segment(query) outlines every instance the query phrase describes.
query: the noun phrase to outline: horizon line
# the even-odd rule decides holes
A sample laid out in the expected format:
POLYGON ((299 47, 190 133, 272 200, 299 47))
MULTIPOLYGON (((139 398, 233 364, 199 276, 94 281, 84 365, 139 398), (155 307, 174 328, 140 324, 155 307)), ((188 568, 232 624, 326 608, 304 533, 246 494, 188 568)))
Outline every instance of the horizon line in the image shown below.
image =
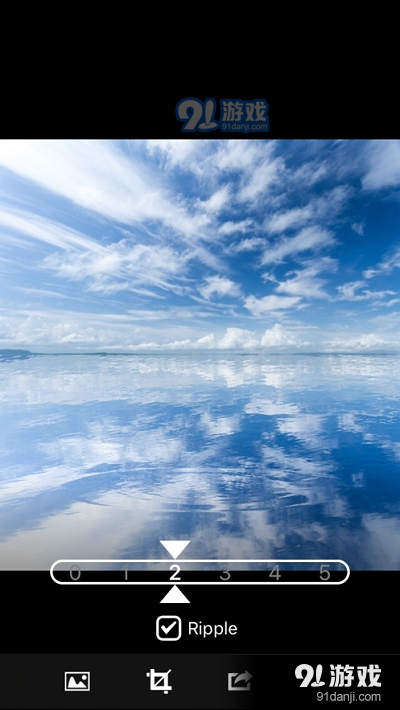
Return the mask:
POLYGON ((103 356, 122 355, 126 356, 131 355, 162 354, 185 353, 200 353, 204 354, 211 353, 225 353, 245 355, 400 355, 400 350, 384 350, 380 351, 362 350, 358 351, 342 350, 301 351, 267 350, 247 350, 223 348, 186 348, 181 349, 163 348, 158 349, 154 349, 130 351, 111 352, 107 351, 72 351, 42 352, 32 351, 22 348, 0 348, 0 354, 5 353, 21 353, 32 355, 52 356, 65 355, 71 356, 86 355, 94 355, 103 356))

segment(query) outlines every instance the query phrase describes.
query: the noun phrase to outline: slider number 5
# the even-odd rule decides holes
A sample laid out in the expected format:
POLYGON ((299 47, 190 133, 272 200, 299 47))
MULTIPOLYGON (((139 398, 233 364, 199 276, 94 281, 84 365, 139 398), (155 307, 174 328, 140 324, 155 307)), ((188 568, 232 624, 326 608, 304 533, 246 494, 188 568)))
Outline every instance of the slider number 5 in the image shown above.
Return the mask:
POLYGON ((330 573, 327 568, 330 566, 327 564, 321 564, 320 567, 320 576, 321 580, 326 581, 330 578, 330 573))

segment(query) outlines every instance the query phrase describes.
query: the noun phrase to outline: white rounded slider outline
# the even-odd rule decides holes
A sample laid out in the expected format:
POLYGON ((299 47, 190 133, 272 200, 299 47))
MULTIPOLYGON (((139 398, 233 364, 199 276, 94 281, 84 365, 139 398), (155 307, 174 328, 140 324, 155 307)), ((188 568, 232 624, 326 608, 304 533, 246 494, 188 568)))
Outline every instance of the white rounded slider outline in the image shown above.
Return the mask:
MULTIPOLYGON (((129 560, 125 559, 120 560, 116 559, 109 560, 103 559, 77 559, 73 560, 67 559, 61 559, 54 562, 50 569, 50 576, 56 584, 65 585, 72 585, 76 584, 83 585, 169 585, 177 586, 186 585, 209 585, 213 586, 252 585, 318 585, 322 586, 331 585, 340 585, 346 582, 350 576, 350 569, 347 563, 339 559, 328 560, 316 559, 307 560, 291 559, 270 560, 258 559, 225 559, 220 560, 218 559, 186 559, 177 561, 173 559, 133 559, 129 560), (71 567, 85 562, 96 563, 123 563, 126 565, 130 563, 167 563, 179 565, 186 563, 219 563, 223 564, 236 563, 274 563, 277 565, 288 562, 300 564, 309 563, 320 563, 320 565, 335 563, 340 563, 346 568, 347 572, 346 576, 343 580, 338 582, 325 580, 307 582, 279 581, 233 581, 229 580, 221 581, 211 581, 205 582, 169 580, 167 581, 100 581, 95 582, 87 581, 79 582, 75 580, 64 582, 56 579, 53 574, 54 568, 58 563, 71 563, 71 567)), ((324 573, 329 570, 323 570, 324 573)), ((125 571, 122 569, 117 571, 125 571)))

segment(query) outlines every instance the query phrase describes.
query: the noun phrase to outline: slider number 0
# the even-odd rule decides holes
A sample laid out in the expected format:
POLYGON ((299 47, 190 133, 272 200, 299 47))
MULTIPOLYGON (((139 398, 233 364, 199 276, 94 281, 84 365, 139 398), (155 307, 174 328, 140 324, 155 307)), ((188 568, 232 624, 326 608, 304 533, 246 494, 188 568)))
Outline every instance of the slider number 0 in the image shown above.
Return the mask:
POLYGON ((81 572, 79 565, 75 564, 77 565, 72 565, 70 569, 70 576, 71 580, 76 581, 80 580, 81 572), (73 570, 75 570, 75 574, 73 574, 73 570))

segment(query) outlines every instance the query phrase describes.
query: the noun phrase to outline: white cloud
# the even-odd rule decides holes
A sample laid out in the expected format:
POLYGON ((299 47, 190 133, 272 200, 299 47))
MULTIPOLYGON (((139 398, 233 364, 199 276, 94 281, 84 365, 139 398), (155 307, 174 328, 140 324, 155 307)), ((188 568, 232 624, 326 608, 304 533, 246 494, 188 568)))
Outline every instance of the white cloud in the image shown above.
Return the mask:
POLYGON ((260 342, 253 332, 233 327, 228 327, 223 338, 218 343, 218 348, 223 349, 239 348, 248 349, 254 349, 259 348, 260 342))
POLYGON ((387 307, 391 307, 396 304, 400 302, 400 299, 396 298, 397 299, 392 299, 387 302, 381 304, 382 306, 387 307))
POLYGON ((372 278, 380 273, 379 269, 368 269, 363 272, 363 277, 367 279, 372 278))
POLYGON ((84 208, 120 223, 133 225, 148 221, 157 220, 185 240, 203 237, 210 219, 202 210, 191 214, 181 200, 172 201, 167 183, 160 172, 145 166, 133 154, 128 158, 117 144, 106 141, 0 141, 0 163, 17 174, 34 182, 49 191, 62 196, 84 208))
POLYGON ((315 250, 315 251, 334 244, 335 240, 331 232, 325 229, 316 226, 305 228, 295 236, 291 238, 284 237, 273 245, 266 249, 262 257, 261 264, 282 263, 287 256, 294 256, 305 251, 315 250))
POLYGON ((354 281, 356 282, 351 282, 342 285, 338 287, 338 292, 339 290, 340 296, 344 299, 353 300, 357 300, 358 297, 356 296, 355 291, 366 285, 366 281, 354 281))
POLYGON ((340 295, 340 299, 356 301, 369 300, 379 300, 388 295, 395 295, 395 292, 389 290, 383 291, 375 291, 365 290, 360 293, 355 292, 367 285, 365 281, 357 281, 344 284, 338 287, 338 291, 340 295))
POLYGON ((259 141, 232 140, 220 143, 217 151, 212 160, 212 169, 222 172, 233 171, 240 173, 240 184, 236 196, 239 202, 254 202, 262 195, 267 193, 272 185, 276 186, 284 169, 284 162, 282 158, 273 158, 275 147, 273 143, 266 143, 259 141))
POLYGON ((311 298, 328 299, 329 296, 323 289, 326 280, 320 278, 318 275, 321 270, 328 270, 336 269, 336 261, 332 259, 327 258, 318 260, 303 270, 294 272, 295 276, 292 278, 280 283, 276 290, 278 293, 287 293, 295 296, 299 296, 305 298, 311 298))
POLYGON ((318 163, 317 166, 313 163, 307 163, 303 165, 293 173, 292 178, 297 182, 301 184, 306 184, 310 187, 322 179, 326 177, 329 173, 326 161, 323 161, 322 164, 318 163))
POLYGON ((266 241, 264 238, 253 237, 253 238, 244 239, 238 244, 234 247, 234 251, 238 252, 245 251, 251 251, 259 249, 265 247, 266 241))
POLYGON ((211 348, 215 346, 215 337, 213 333, 211 333, 197 340, 197 345, 200 347, 209 347, 211 348))
POLYGON ((364 224, 362 223, 353 223, 351 226, 351 227, 355 232, 361 236, 365 235, 364 234, 364 224))
POLYGON ((167 246, 136 244, 131 245, 125 239, 121 241, 102 249, 100 253, 72 251, 66 254, 55 253, 47 257, 43 263, 43 268, 55 271, 63 278, 78 281, 90 280, 90 290, 107 293, 123 290, 133 290, 140 285, 152 286, 167 290, 176 291, 181 290, 177 282, 182 280, 187 265, 187 256, 181 255, 171 247, 167 246))
POLYGON ((240 295, 240 287, 235 283, 227 278, 223 278, 217 275, 217 276, 208 277, 206 280, 206 284, 198 289, 202 296, 207 300, 214 295, 225 297, 227 296, 232 297, 236 297, 240 295))
POLYGON ((248 231, 253 225, 253 220, 249 218, 238 222, 227 221, 218 229, 219 233, 228 235, 239 232, 243 233, 248 231))
POLYGON ((320 197, 312 199, 306 206, 293 208, 289 210, 275 214, 265 220, 265 227, 270 233, 283 232, 289 229, 296 229, 313 220, 319 221, 328 219, 331 222, 341 210, 344 204, 351 194, 351 189, 345 186, 337 186, 320 197))
POLYGON ((184 139, 153 139, 146 141, 146 147, 151 155, 160 155, 164 160, 168 168, 172 169, 178 167, 182 170, 199 174, 203 172, 202 167, 205 157, 205 148, 207 153, 207 146, 212 147, 212 142, 205 140, 199 141, 184 139))
POLYGON ((338 215, 342 209, 346 201, 350 198, 353 193, 353 189, 346 185, 340 185, 328 191, 320 197, 315 199, 312 203, 316 219, 329 219, 330 221, 338 215))
POLYGON ((279 174, 283 167, 283 160, 279 158, 272 161, 266 161, 253 169, 251 175, 238 193, 238 200, 242 202, 253 202, 261 195, 266 193, 271 185, 276 184, 279 174))
POLYGON ((106 253, 104 248, 91 239, 79 232, 55 221, 24 210, 18 210, 8 207, 2 206, 0 210, 0 225, 6 228, 47 244, 56 247, 64 249, 84 249, 88 252, 92 252, 100 255, 106 253))
POLYGON ((274 146, 270 145, 262 146, 257 142, 252 142, 244 140, 234 140, 232 141, 223 141, 219 142, 217 151, 213 158, 213 163, 219 171, 228 171, 232 170, 237 171, 251 172, 259 160, 263 157, 268 158, 272 152, 274 146))
POLYGON ((0 162, 9 169, 39 184, 46 189, 58 193, 87 208, 95 210, 111 218, 130 222, 142 200, 146 199, 147 187, 145 182, 125 156, 111 144, 104 141, 17 141, 0 141, 0 162))
POLYGON ((396 248, 395 250, 390 253, 374 268, 369 269, 363 272, 363 276, 368 279, 383 274, 390 274, 394 268, 400 268, 400 248, 396 248))
POLYGON ((366 190, 378 190, 393 187, 400 185, 400 140, 376 140, 367 144, 365 150, 365 155, 367 166, 367 171, 362 181, 363 188, 366 190))
POLYGON ((297 228, 301 226, 306 222, 310 220, 313 214, 313 211, 310 205, 302 208, 294 208, 285 212, 278 213, 274 215, 266 222, 266 226, 269 232, 282 232, 291 228, 297 228))
POLYGON ((188 349, 192 347, 193 347, 192 341, 189 339, 184 339, 186 340, 175 341, 167 343, 163 343, 161 346, 162 349, 173 350, 188 349))
POLYGON ((279 324, 275 324, 271 329, 267 329, 261 339, 261 345, 264 347, 284 347, 293 346, 298 347, 299 343, 298 343, 297 339, 290 334, 279 324))
POLYGON ((325 344, 324 349, 326 351, 348 351, 352 352, 373 351, 381 351, 390 350, 397 347, 398 349, 398 343, 386 341, 382 338, 373 333, 369 333, 351 338, 338 338, 325 344))
MULTIPOLYGON (((224 185, 211 195, 207 200, 199 201, 197 202, 197 206, 201 209, 208 213, 213 214, 217 214, 228 207, 231 197, 230 193, 231 189, 229 185, 224 185)), ((220 233, 224 230, 219 229, 220 233)))
POLYGON ((271 295, 258 299, 252 296, 246 298, 244 304, 247 309, 255 316, 259 316, 270 313, 272 311, 287 309, 293 307, 301 300, 300 297, 283 297, 274 295, 271 295))

